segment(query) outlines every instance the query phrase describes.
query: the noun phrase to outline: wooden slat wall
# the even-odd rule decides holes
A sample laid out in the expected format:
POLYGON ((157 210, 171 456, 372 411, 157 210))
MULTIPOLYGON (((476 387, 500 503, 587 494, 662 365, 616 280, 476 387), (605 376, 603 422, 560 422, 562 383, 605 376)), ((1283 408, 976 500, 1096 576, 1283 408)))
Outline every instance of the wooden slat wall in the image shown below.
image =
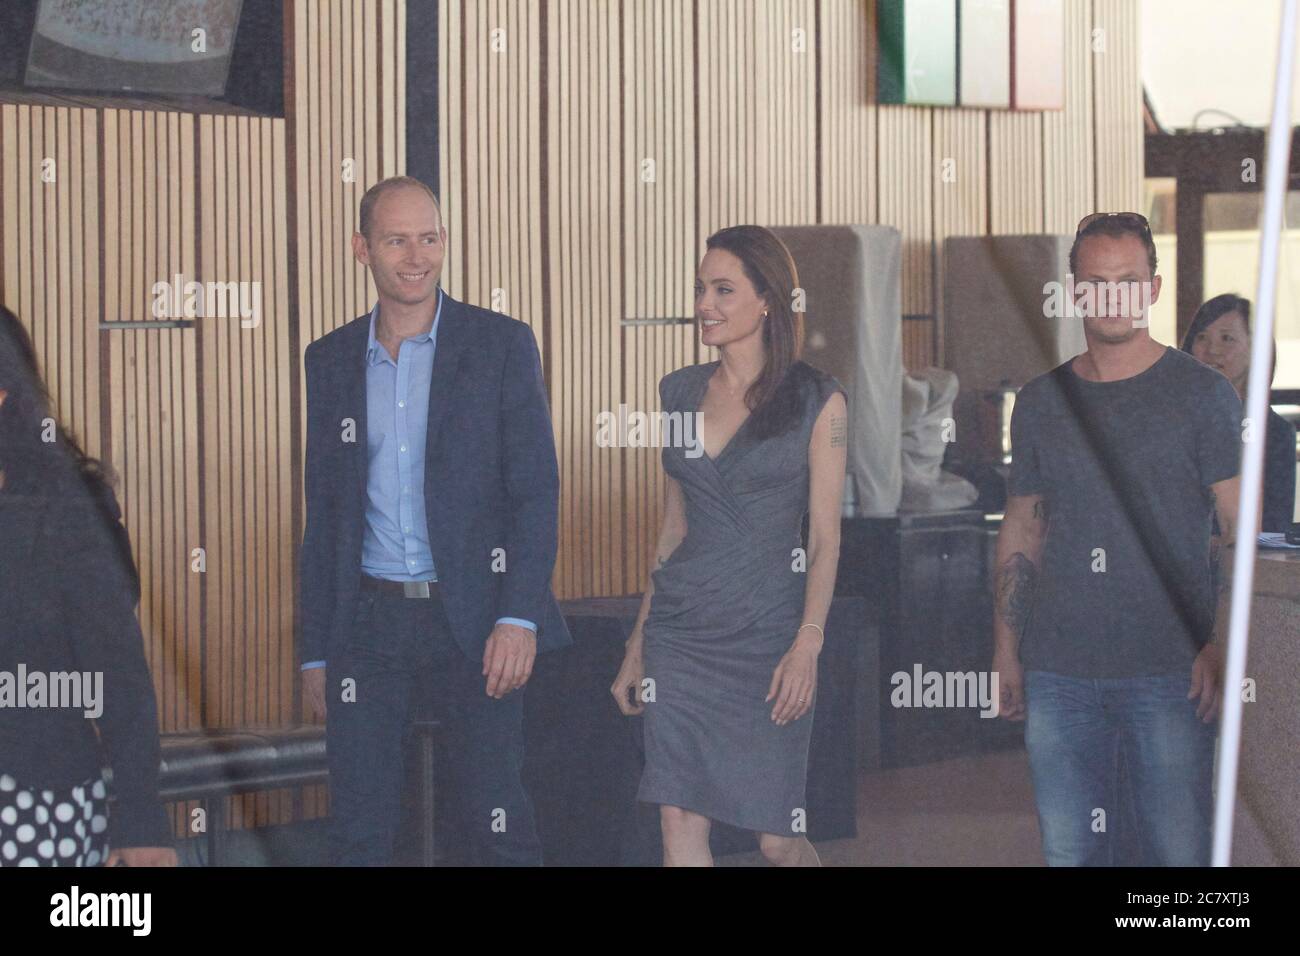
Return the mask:
MULTIPOLYGON (((748 222, 777 225, 816 222, 817 200, 816 4, 810 0, 715 0, 696 4, 700 55, 698 59, 699 169, 700 207, 698 233, 700 244, 712 232, 725 226, 748 222), (806 34, 806 52, 793 52, 792 33, 798 27, 806 34)), ((689 286, 694 274, 694 263, 679 281, 689 286)))
POLYGON ((625 319, 665 319, 690 314, 694 268, 708 233, 734 223, 864 222, 894 224, 903 236, 903 313, 933 317, 904 325, 904 364, 917 369, 943 361, 941 243, 947 235, 1066 231, 1095 204, 1117 209, 1133 206, 1141 188, 1141 126, 1135 10, 1124 0, 1066 0, 1066 110, 1026 113, 875 105, 874 3, 869 0, 547 0, 529 49, 545 50, 545 83, 525 87, 502 81, 484 65, 490 27, 532 18, 533 3, 504 5, 494 0, 447 0, 440 15, 440 193, 452 234, 445 282, 473 302, 490 305, 484 273, 535 276, 547 289, 540 314, 532 308, 513 312, 541 330, 563 479, 557 590, 566 597, 639 591, 658 524, 662 477, 654 450, 595 448, 594 417, 600 411, 655 410, 657 378, 683 363, 705 360, 690 326, 618 324, 625 319), (472 220, 531 237, 537 208, 545 217, 542 250, 476 232, 472 220), (502 188, 494 169, 507 143, 519 172, 502 188), (519 116, 541 113, 539 137, 519 138, 519 116), (537 176, 544 190, 534 207, 520 201, 517 189, 532 189, 537 176), (1106 53, 1091 52, 1095 26, 1106 29, 1106 53), (643 183, 641 160, 655 158, 656 182, 643 183), (805 30, 806 53, 793 51, 794 29, 805 30), (539 172, 533 165, 537 142, 546 142, 539 172), (943 178, 948 159, 955 179, 943 178))
MULTIPOLYGON (((934 201, 934 271, 933 278, 934 294, 929 312, 938 313, 943 309, 943 245, 945 237, 977 235, 983 233, 988 213, 987 175, 987 125, 982 111, 964 109, 934 110, 933 151, 931 172, 934 201)), ((931 322, 931 353, 922 365, 943 365, 942 323, 931 322)))
POLYGON ((1093 0, 1092 33, 1099 48, 1093 54, 1096 203, 1098 211, 1138 210, 1141 206, 1143 166, 1143 133, 1141 125, 1131 119, 1142 111, 1140 64, 1139 6, 1127 0, 1093 0))
MULTIPOLYGON (((1091 0, 1065 0, 1065 111, 1043 113, 1044 195, 1044 230, 1069 235, 1082 217, 1095 209, 1093 94, 1094 54, 1090 50, 1091 0)), ((1117 118, 1140 149, 1142 140, 1141 126, 1120 113, 1117 118)), ((1133 190, 1141 190, 1141 168, 1130 174, 1133 190)), ((1108 153, 1099 159, 1109 168, 1116 158, 1108 153)), ((1140 86, 1137 107, 1140 115, 1140 86)), ((1132 69, 1137 66, 1135 52, 1132 69)))
POLYGON ((99 187, 95 160, 99 122, 96 111, 9 104, 0 106, 0 219, 2 223, 3 253, 0 257, 0 299, 26 323, 43 362, 46 381, 62 422, 71 429, 91 456, 101 455, 99 362, 100 274, 98 250, 99 187), (52 183, 42 179, 47 160, 54 162, 52 183))
MULTIPOLYGON (((200 510, 198 424, 203 398, 198 388, 195 331, 179 330, 124 330, 99 333, 107 350, 108 458, 121 479, 118 494, 141 576, 140 620, 158 694, 160 724, 165 733, 202 726, 202 593, 210 579, 191 571, 191 549, 204 547, 200 510)), ((103 256, 104 319, 117 323, 154 319, 154 283, 197 280, 195 238, 194 117, 170 113, 104 109, 102 117, 103 228, 87 248, 88 255, 103 256)), ((169 305, 165 318, 179 318, 169 305)))
POLYGON ((542 104, 538 92, 541 82, 541 4, 536 0, 521 2, 447 0, 439 6, 439 59, 452 70, 462 70, 473 80, 459 88, 440 83, 439 139, 442 144, 439 178, 444 187, 440 199, 449 236, 442 285, 454 297, 509 314, 533 326, 540 343, 543 333, 541 157, 540 130, 542 104), (454 187, 468 176, 469 189, 454 187))
POLYGON ((350 248, 361 197, 370 184, 405 171, 405 0, 293 0, 293 100, 285 106, 290 111, 297 160, 292 180, 297 201, 298 307, 301 348, 370 309, 376 294, 366 268, 355 261, 350 248))
POLYGON ((989 112, 989 185, 990 235, 1041 233, 1044 227, 1044 196, 1043 113, 989 112))
POLYGON ((547 95, 548 241, 551 265, 548 339, 551 351, 551 388, 561 480, 561 545, 556 574, 576 593, 599 594, 619 593, 623 579, 622 512, 625 501, 621 451, 595 446, 597 414, 614 410, 622 399, 623 357, 618 324, 625 299, 620 258, 625 167, 621 151, 621 88, 619 6, 592 0, 552 0, 547 5, 547 95))
POLYGON ((820 18, 816 40, 820 46, 820 99, 818 105, 822 120, 820 158, 821 222, 834 224, 877 223, 877 177, 864 172, 877 169, 877 127, 881 110, 876 105, 875 3, 854 0, 821 0, 818 6, 820 18))
POLYGON ((901 285, 901 307, 904 314, 931 313, 933 300, 934 172, 932 164, 934 153, 932 110, 922 107, 891 107, 879 109, 878 130, 879 135, 877 179, 879 192, 878 207, 879 222, 899 228, 902 238, 901 285))
MULTIPOLYGON (((203 394, 204 545, 207 551, 206 656, 207 727, 281 726, 295 722, 293 684, 297 666, 293 644, 292 414, 287 290, 290 282, 287 251, 285 122, 266 118, 200 116, 198 120, 199 274, 203 280, 249 282, 260 303, 260 323, 246 329, 238 318, 206 317, 200 324, 203 394)), ((273 792, 233 800, 231 824, 288 819, 291 809, 288 792, 273 792)))
POLYGON ((696 264, 695 212, 697 199, 695 158, 693 61, 696 55, 692 31, 693 0, 629 0, 621 8, 622 163, 619 175, 627 229, 614 240, 619 244, 626 281, 623 315, 632 318, 676 319, 693 314, 692 285, 679 279, 693 274, 696 264))

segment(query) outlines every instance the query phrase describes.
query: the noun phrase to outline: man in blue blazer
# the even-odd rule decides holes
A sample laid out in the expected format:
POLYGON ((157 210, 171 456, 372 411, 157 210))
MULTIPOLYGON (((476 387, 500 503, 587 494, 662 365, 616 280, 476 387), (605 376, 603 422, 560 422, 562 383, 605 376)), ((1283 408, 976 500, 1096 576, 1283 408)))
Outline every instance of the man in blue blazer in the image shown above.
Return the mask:
POLYGON ((530 328, 517 320, 456 301, 438 288, 447 236, 433 191, 415 179, 394 176, 371 187, 362 199, 353 255, 370 269, 379 295, 375 309, 314 342, 306 349, 307 431, 305 476, 306 522, 301 559, 301 639, 304 695, 316 713, 326 716, 330 772, 332 857, 338 865, 381 865, 391 863, 400 810, 403 736, 415 695, 427 695, 445 720, 451 766, 438 783, 458 806, 472 860, 483 864, 539 865, 540 851, 531 802, 523 786, 523 692, 537 652, 571 643, 549 584, 557 550, 558 469, 538 350, 530 328))

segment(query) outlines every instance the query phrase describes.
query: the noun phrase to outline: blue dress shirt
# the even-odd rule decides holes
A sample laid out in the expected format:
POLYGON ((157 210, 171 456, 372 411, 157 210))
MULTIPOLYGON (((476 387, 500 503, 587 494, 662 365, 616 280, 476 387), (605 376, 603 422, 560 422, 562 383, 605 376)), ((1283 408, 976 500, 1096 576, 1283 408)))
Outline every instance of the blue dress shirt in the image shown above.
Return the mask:
POLYGON ((429 400, 442 293, 430 331, 401 341, 396 362, 376 338, 378 304, 372 309, 366 353, 367 469, 365 519, 361 571, 372 577, 396 581, 436 581, 426 517, 424 495, 424 471, 429 400))
MULTIPOLYGON (((443 296, 439 289, 438 305, 430 331, 401 341, 396 362, 376 337, 379 303, 372 308, 366 352, 367 444, 367 472, 365 518, 361 570, 370 577, 405 582, 437 580, 429 539, 424 486, 429 399, 443 296)), ((511 623, 536 631, 535 622, 503 616, 496 623, 511 623)), ((303 669, 324 666, 324 661, 305 662, 303 669)))

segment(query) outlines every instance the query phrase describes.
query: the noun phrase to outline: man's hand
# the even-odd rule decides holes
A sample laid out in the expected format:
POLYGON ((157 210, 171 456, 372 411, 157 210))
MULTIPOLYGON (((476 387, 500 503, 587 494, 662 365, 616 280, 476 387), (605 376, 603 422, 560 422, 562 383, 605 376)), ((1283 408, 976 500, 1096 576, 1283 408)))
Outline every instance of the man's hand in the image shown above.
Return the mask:
POLYGON ((486 695, 499 699, 507 694, 524 686, 530 677, 536 654, 536 637, 533 631, 522 626, 503 622, 495 626, 485 646, 482 672, 486 677, 486 695))
POLYGON ((998 674, 999 696, 999 716, 1010 721, 1024 721, 1026 716, 1023 669, 1017 653, 1000 648, 995 651, 992 665, 993 671, 998 674))
POLYGON ((301 676, 304 699, 314 719, 324 719, 326 715, 325 689, 326 683, 326 666, 302 670, 301 676))
POLYGON ((1206 723, 1213 721, 1218 714, 1222 684, 1223 660, 1221 647, 1215 643, 1207 643, 1202 649, 1193 664, 1188 700, 1200 698, 1197 707, 1197 715, 1206 723))
POLYGON ((177 867, 178 859, 175 850, 170 847, 128 847, 112 850, 103 865, 107 867, 125 866, 130 867, 177 867))

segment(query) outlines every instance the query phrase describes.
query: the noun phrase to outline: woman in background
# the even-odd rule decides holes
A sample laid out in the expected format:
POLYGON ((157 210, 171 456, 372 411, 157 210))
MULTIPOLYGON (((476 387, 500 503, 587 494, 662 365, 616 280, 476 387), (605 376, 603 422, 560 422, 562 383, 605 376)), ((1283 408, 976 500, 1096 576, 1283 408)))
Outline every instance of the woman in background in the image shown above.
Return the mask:
POLYGON ((819 865, 818 855, 806 837, 805 786, 819 656, 838 563, 841 500, 846 464, 847 411, 843 389, 834 378, 802 362, 803 318, 791 306, 798 279, 790 253, 773 233, 759 226, 736 226, 711 235, 696 278, 695 307, 701 344, 721 350, 720 361, 684 367, 664 377, 659 385, 662 411, 692 417, 697 427, 661 452, 667 486, 664 517, 649 584, 612 693, 624 715, 643 714, 646 763, 637 799, 659 805, 665 865, 712 865, 708 835, 714 820, 757 832, 764 857, 779 865, 819 865), (800 525, 809 514, 809 537, 805 556, 800 525))
POLYGON ((95 675, 102 675, 97 701, 77 706, 18 707, 0 695, 0 866, 176 865, 170 827, 156 792, 160 755, 155 697, 135 613, 139 584, 108 476, 55 421, 29 335, 11 312, 0 307, 0 680, 8 680, 10 694, 27 694, 17 675, 66 673, 91 676, 87 695, 95 695, 95 675), (115 801, 110 810, 101 767, 111 766, 115 801))
MULTIPOLYGON (((1217 296, 1204 303, 1197 311, 1182 344, 1182 350, 1191 354, 1204 364, 1214 367, 1227 377, 1244 404, 1250 363, 1250 301, 1230 293, 1217 296)), ((1266 427, 1261 530, 1267 532, 1287 532, 1294 517, 1296 469, 1296 428, 1270 407, 1266 427)), ((1276 365, 1275 349, 1269 378, 1271 382, 1276 365)))

